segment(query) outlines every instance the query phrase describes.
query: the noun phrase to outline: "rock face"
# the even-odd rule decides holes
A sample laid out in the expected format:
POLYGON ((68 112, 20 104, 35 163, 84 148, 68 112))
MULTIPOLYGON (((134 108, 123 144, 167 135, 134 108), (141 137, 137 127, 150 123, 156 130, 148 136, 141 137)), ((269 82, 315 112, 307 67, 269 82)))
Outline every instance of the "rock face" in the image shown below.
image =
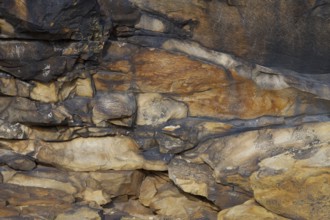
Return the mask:
POLYGON ((329 24, 330 4, 327 0, 292 1, 278 0, 202 0, 69 0, 55 1, 33 0, 1 0, 0 8, 0 219, 11 219, 176 219, 330 219, 330 65, 330 28, 329 24))

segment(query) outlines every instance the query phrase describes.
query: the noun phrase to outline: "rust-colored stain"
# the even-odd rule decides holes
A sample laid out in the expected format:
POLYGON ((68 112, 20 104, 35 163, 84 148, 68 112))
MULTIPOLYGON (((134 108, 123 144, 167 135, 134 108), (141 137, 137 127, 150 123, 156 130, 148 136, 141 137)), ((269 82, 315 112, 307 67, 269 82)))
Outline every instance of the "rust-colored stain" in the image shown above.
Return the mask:
POLYGON ((280 90, 268 90, 260 88, 251 80, 240 76, 233 70, 226 70, 220 67, 197 60, 193 60, 186 56, 155 49, 151 50, 147 49, 142 49, 132 57, 131 66, 127 60, 121 60, 105 65, 109 73, 98 73, 93 76, 95 83, 96 89, 102 91, 123 91, 132 90, 140 92, 161 93, 168 94, 173 98, 184 102, 188 105, 190 116, 204 116, 231 119, 229 118, 236 118, 249 119, 267 115, 270 116, 291 116, 304 113, 304 111, 312 106, 314 101, 310 99, 306 102, 298 103, 297 100, 305 96, 296 90, 291 88, 280 90))
POLYGON ((217 87, 226 86, 228 83, 224 70, 212 65, 205 64, 199 61, 192 60, 183 55, 173 54, 158 50, 153 51, 147 50, 136 55, 134 60, 135 64, 136 83, 138 88, 143 92, 153 92, 179 94, 186 94, 205 91, 217 87))

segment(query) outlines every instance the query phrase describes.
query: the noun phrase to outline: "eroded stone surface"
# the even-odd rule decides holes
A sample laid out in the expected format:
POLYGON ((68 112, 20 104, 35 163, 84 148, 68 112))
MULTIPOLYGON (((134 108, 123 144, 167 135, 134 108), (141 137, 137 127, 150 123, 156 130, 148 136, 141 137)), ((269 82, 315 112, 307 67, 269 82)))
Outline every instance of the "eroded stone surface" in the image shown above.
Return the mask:
POLYGON ((139 150, 137 145, 131 138, 121 136, 121 137, 90 138, 78 138, 69 142, 45 143, 40 149, 36 157, 39 161, 69 170, 80 171, 87 171, 106 170, 110 169, 119 170, 145 169, 150 170, 166 170, 166 164, 162 161, 149 161, 143 158, 143 156, 139 154, 139 150), (64 158, 63 155, 67 155, 64 158))
POLYGON ((166 122, 172 119, 178 119, 187 117, 188 111, 187 106, 183 103, 178 102, 155 93, 143 93, 138 96, 137 101, 137 105, 138 109, 136 121, 137 125, 150 125, 155 126, 166 122))
POLYGON ((214 170, 214 175, 217 181, 223 183, 233 183, 238 185, 247 190, 251 190, 248 178, 252 173, 258 169, 258 161, 287 151, 300 152, 318 151, 319 147, 328 142, 330 138, 328 134, 330 130, 329 122, 325 122, 323 123, 313 123, 293 128, 273 129, 268 129, 257 131, 251 131, 242 133, 238 135, 233 135, 222 138, 214 139, 207 141, 191 152, 186 153, 187 157, 195 158, 200 161, 203 161, 210 165, 214 170))
POLYGON ((225 51, 255 62, 266 65, 283 67, 289 69, 294 69, 300 72, 309 72, 319 68, 318 72, 325 73, 329 72, 329 66, 327 61, 327 57, 329 53, 329 46, 325 42, 329 35, 330 28, 327 22, 328 14, 328 3, 317 1, 295 2, 279 1, 269 1, 265 2, 255 1, 200 1, 184 0, 180 1, 172 0, 169 1, 165 0, 158 1, 146 0, 130 0, 140 8, 153 14, 158 13, 170 20, 174 20, 184 25, 180 26, 189 30, 193 40, 197 41, 209 48, 213 48, 220 51, 225 51), (306 42, 317 42, 316 47, 310 45, 306 45, 306 42), (308 11, 309 13, 302 17, 301 14, 308 11), (314 37, 309 34, 312 32, 314 37))
POLYGON ((210 219, 216 219, 216 208, 210 204, 206 202, 201 201, 189 195, 181 193, 168 179, 166 176, 162 175, 160 176, 150 176, 145 179, 141 185, 139 201, 144 205, 149 207, 153 210, 158 214, 166 216, 171 216, 177 218, 197 219, 202 217, 206 217, 210 219))
POLYGON ((287 1, 225 0, 221 1, 173 0, 65 0, 61 1, 25 0, 0 0, 0 218, 23 219, 217 219, 299 219, 329 219, 328 189, 330 100, 329 55, 328 1, 287 1))
POLYGON ((318 149, 301 150, 290 153, 286 153, 262 160, 259 164, 260 169, 251 176, 251 184, 256 200, 262 205, 269 210, 280 215, 285 216, 291 219, 326 219, 330 217, 329 211, 330 205, 330 200, 329 196, 330 184, 329 166, 330 162, 329 157, 330 153, 329 142, 321 143, 322 148, 318 149))
POLYGON ((207 198, 215 204, 222 209, 238 205, 244 202, 253 196, 238 187, 227 185, 222 185, 217 183, 212 175, 212 169, 208 165, 204 164, 198 164, 190 163, 185 160, 174 158, 169 165, 169 178, 178 186, 184 191, 196 195, 203 196, 207 198))
POLYGON ((219 213, 217 219, 220 220, 230 219, 233 220, 247 219, 274 220, 283 220, 288 219, 275 214, 266 210, 266 209, 259 205, 253 200, 250 200, 241 205, 235 206, 231 208, 223 210, 219 213))

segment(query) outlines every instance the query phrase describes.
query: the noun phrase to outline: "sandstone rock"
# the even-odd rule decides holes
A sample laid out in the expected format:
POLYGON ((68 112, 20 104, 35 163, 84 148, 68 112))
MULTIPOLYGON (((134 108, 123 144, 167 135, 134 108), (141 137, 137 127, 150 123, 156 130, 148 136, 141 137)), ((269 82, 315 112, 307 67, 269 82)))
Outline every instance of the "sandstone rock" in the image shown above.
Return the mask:
POLYGON ((149 31, 160 32, 164 32, 166 29, 166 27, 164 23, 160 20, 156 18, 151 17, 147 15, 142 15, 140 18, 139 22, 135 25, 135 28, 149 30, 149 31))
POLYGON ((77 193, 77 189, 68 181, 64 182, 57 180, 60 177, 53 176, 53 178, 48 178, 38 177, 40 171, 38 170, 36 171, 35 172, 35 177, 33 174, 17 173, 10 178, 6 183, 8 183, 23 186, 34 187, 38 187, 48 189, 52 189, 62 191, 68 194, 73 195, 77 193))
POLYGON ((178 186, 184 191, 191 194, 205 197, 222 209, 228 208, 237 205, 241 204, 247 200, 251 198, 251 195, 238 187, 227 185, 217 184, 212 174, 212 169, 208 165, 204 164, 198 164, 190 163, 179 158, 175 158, 170 162, 168 170, 169 174, 169 178, 178 186))
MULTIPOLYGON (((323 143, 320 139, 321 148, 312 148, 302 149, 285 153, 272 157, 263 160, 259 163, 260 169, 251 176, 251 184, 254 194, 256 200, 267 209, 273 212, 291 219, 328 219, 330 215, 329 211, 330 207, 329 196, 330 184, 329 166, 330 162, 329 157, 330 154, 329 141, 323 143)), ((327 133, 329 132, 329 125, 328 128, 327 133)))
POLYGON ((51 212, 53 206, 55 211, 55 209, 60 209, 64 210, 70 207, 72 202, 74 201, 73 197, 63 192, 56 190, 46 189, 35 187, 29 187, 19 186, 11 184, 0 184, 1 191, 0 200, 1 202, 5 202, 9 205, 14 206, 47 206, 51 212))
MULTIPOLYGON (((170 50, 178 50, 202 59, 209 59, 218 65, 223 65, 225 69, 199 61, 193 60, 185 56, 162 51, 141 49, 140 51, 133 54, 133 63, 135 63, 135 68, 134 79, 132 73, 107 74, 102 76, 97 74, 98 87, 104 92, 106 86, 111 84, 111 80, 113 79, 125 87, 119 87, 114 84, 109 91, 118 89, 120 90, 131 89, 146 93, 165 93, 177 100, 186 103, 189 109, 189 115, 195 117, 212 117, 230 119, 237 118, 250 119, 268 115, 289 117, 303 114, 316 114, 327 113, 330 105, 328 101, 319 100, 315 99, 313 95, 305 94, 290 87, 281 74, 268 80, 270 84, 266 86, 260 83, 261 87, 255 83, 261 80, 252 76, 252 67, 233 58, 225 54, 214 52, 210 52, 193 44, 181 44, 176 41, 169 40, 164 47, 170 50), (171 75, 176 75, 176 80, 172 80, 171 75), (240 68, 247 68, 247 70, 240 70, 240 68), (198 52, 200 48, 202 52, 198 52), (206 74, 199 74, 202 72, 206 74)), ((314 89, 320 84, 316 83, 306 89, 322 97, 327 97, 327 91, 317 91, 314 89)), ((272 74, 264 73, 264 77, 268 77, 272 74)), ((129 44, 121 46, 127 48, 129 44)), ((258 74, 262 70, 255 70, 258 74)))
POLYGON ((62 191, 75 197, 85 201, 94 202, 101 205, 109 203, 113 197, 124 195, 128 195, 132 196, 137 195, 143 178, 144 176, 142 172, 138 171, 114 171, 92 172, 84 172, 78 173, 61 171, 53 168, 39 167, 34 170, 29 172, 18 172, 6 178, 5 182, 21 186, 40 187, 62 191))
POLYGON ((0 73, 0 94, 10 96, 16 96, 25 97, 29 97, 30 91, 32 86, 29 83, 16 79, 8 74, 2 73, 0 73))
POLYGON ((329 45, 325 44, 326 40, 330 34, 330 28, 327 22, 326 24, 328 7, 327 3, 322 4, 318 1, 299 2, 275 1, 264 2, 254 1, 228 1, 208 1, 198 1, 184 0, 179 2, 174 0, 169 1, 165 0, 158 1, 144 0, 130 0, 136 5, 144 11, 154 14, 158 14, 168 20, 174 20, 178 23, 185 24, 191 29, 192 39, 202 44, 207 47, 219 51, 224 51, 254 62, 268 66, 277 66, 295 70, 299 72, 314 72, 325 73, 329 72, 329 66, 326 58, 329 53, 329 45), (309 13, 302 17, 301 14, 308 11, 309 13), (311 38, 310 33, 317 35, 311 38), (308 42, 313 42, 313 44, 308 45, 308 42))
POLYGON ((135 66, 136 82, 137 88, 142 92, 152 92, 182 94, 186 94, 206 91, 212 88, 217 87, 220 85, 224 86, 228 84, 224 70, 215 66, 205 64, 202 62, 192 60, 186 57, 186 56, 174 54, 158 50, 142 50, 134 56, 134 61, 137 65, 135 66))
POLYGON ((156 93, 145 93, 143 94, 139 94, 137 98, 137 108, 138 108, 136 121, 137 125, 150 125, 155 126, 166 122, 172 119, 178 119, 182 118, 187 117, 188 110, 184 103, 181 103, 156 93))
POLYGON ((44 84, 36 82, 35 84, 34 82, 34 86, 30 94, 32 99, 43 102, 56 102, 59 100, 58 97, 58 88, 55 87, 57 86, 53 83, 44 84))
POLYGON ((55 219, 58 220, 101 220, 100 210, 95 209, 87 207, 75 207, 74 209, 70 210, 69 210, 64 213, 59 214, 55 219))
POLYGON ((170 216, 173 218, 196 219, 203 218, 216 219, 216 208, 210 204, 206 202, 204 202, 186 194, 182 193, 169 181, 167 177, 163 176, 148 176, 143 182, 141 187, 139 201, 144 205, 149 207, 153 210, 158 214, 166 216, 170 216))
POLYGON ((248 179, 251 174, 258 169, 257 163, 262 159, 280 154, 287 151, 298 152, 305 152, 316 150, 325 143, 329 142, 329 122, 323 123, 313 123, 307 124, 293 128, 271 129, 267 129, 256 131, 251 131, 216 139, 211 139, 205 142, 190 152, 186 153, 187 159, 194 161, 203 161, 210 165, 214 170, 214 175, 217 182, 222 183, 232 183, 239 186, 248 191, 252 191, 248 179))
POLYGON ((104 215, 105 213, 104 218, 107 219, 125 219, 129 218, 136 219, 151 219, 153 220, 160 219, 160 217, 154 214, 152 210, 142 205, 138 200, 131 199, 127 201, 125 201, 113 202, 113 208, 107 209, 105 210, 104 215))
POLYGON ((127 137, 121 136, 117 137, 91 138, 78 138, 68 142, 59 142, 45 143, 38 152, 36 157, 41 162, 51 164, 55 166, 70 170, 79 171, 86 171, 107 170, 111 169, 118 170, 144 169, 151 170, 166 170, 166 164, 162 161, 149 161, 145 159, 140 155, 138 147, 134 141, 127 137))
POLYGON ((230 220, 251 219, 258 219, 263 220, 261 219, 268 220, 283 220, 288 219, 280 216, 279 216, 267 210, 261 206, 257 204, 254 200, 250 200, 241 205, 235 206, 231 208, 223 210, 218 214, 218 220, 230 219, 230 220))

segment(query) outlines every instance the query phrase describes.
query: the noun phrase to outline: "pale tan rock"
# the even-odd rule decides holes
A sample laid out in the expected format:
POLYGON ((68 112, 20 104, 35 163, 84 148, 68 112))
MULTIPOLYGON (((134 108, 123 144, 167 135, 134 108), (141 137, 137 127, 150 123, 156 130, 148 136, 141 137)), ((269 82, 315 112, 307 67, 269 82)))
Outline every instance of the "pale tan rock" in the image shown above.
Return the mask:
POLYGON ((216 212, 217 208, 207 203, 197 199, 187 194, 182 193, 170 182, 166 176, 148 176, 143 182, 140 190, 140 194, 139 201, 144 205, 149 207, 153 210, 159 215, 169 216, 172 218, 197 219, 202 217, 206 217, 210 219, 216 219, 216 212))
POLYGON ((67 193, 72 195, 73 194, 77 193, 77 190, 72 184, 64 182, 59 181, 54 178, 55 179, 41 178, 35 177, 33 176, 25 175, 22 173, 16 173, 12 178, 5 182, 12 184, 24 186, 37 187, 51 189, 59 190, 67 193))
POLYGON ((21 186, 40 187, 42 188, 59 190, 88 202, 95 202, 100 205, 102 205, 110 202, 111 198, 123 195, 135 196, 138 195, 139 188, 144 177, 143 173, 139 171, 114 171, 92 172, 82 172, 78 173, 61 171, 53 168, 39 167, 34 170, 29 172, 25 172, 11 173, 7 170, 0 171, 5 177, 4 182, 21 186))
POLYGON ((244 219, 249 220, 257 219, 264 220, 283 220, 288 219, 280 216, 279 216, 267 210, 261 206, 257 204, 254 200, 250 200, 241 205, 235 206, 231 208, 223 210, 219 213, 217 219, 220 220, 240 220, 244 219))
POLYGON ((101 217, 99 213, 100 211, 96 209, 88 208, 90 207, 86 207, 82 206, 84 207, 77 207, 71 210, 69 210, 64 213, 58 215, 55 219, 58 220, 101 220, 101 217))
POLYGON ((166 170, 166 164, 162 161, 148 161, 141 156, 137 145, 132 139, 122 136, 117 137, 91 138, 78 138, 68 142, 61 142, 45 143, 40 149, 36 157, 39 161, 69 170, 80 171, 110 170, 108 169, 120 170, 144 169, 151 170, 166 170))
POLYGON ((205 142, 195 149, 186 153, 187 159, 194 161, 205 162, 211 166, 214 170, 214 175, 217 182, 224 183, 233 183, 248 191, 251 191, 250 183, 248 178, 254 171, 258 170, 258 161, 288 151, 303 151, 313 149, 317 149, 325 143, 329 142, 330 122, 311 123, 292 128, 271 129, 267 129, 255 131, 251 131, 216 139, 211 139, 205 142))
POLYGON ((265 159, 259 163, 260 169, 251 176, 251 184, 256 201, 269 210, 280 215, 285 216, 291 219, 330 219, 330 173, 330 148, 329 141, 324 143, 320 141, 322 146, 321 148, 312 147, 304 149, 289 152, 265 159))
POLYGON ((13 26, 4 19, 0 19, 0 36, 4 36, 8 37, 14 35, 15 30, 13 26))
POLYGON ((91 201, 95 202, 100 205, 103 205, 109 203, 111 200, 110 196, 105 193, 101 190, 93 190, 89 188, 88 188, 80 194, 82 197, 84 201, 91 201))
POLYGON ((137 100, 137 116, 136 123, 139 125, 150 125, 155 126, 166 122, 172 119, 178 119, 187 117, 188 111, 187 106, 183 103, 178 102, 174 100, 156 93, 144 93, 138 95, 137 100))
POLYGON ((101 189, 108 195, 112 197, 116 197, 121 195, 125 195, 134 196, 138 195, 140 186, 143 180, 145 175, 141 171, 135 170, 131 170, 127 171, 111 171, 93 172, 89 172, 90 178, 95 180, 98 184, 97 187, 86 185, 95 189, 101 189))
POLYGON ((59 100, 58 97, 58 89, 56 84, 55 83, 51 83, 43 84, 45 83, 34 82, 34 86, 30 94, 30 97, 35 100, 48 103, 52 102, 56 102, 59 100))
POLYGON ((114 201, 112 204, 113 208, 109 209, 105 209, 104 212, 105 217, 107 220, 107 217, 111 219, 111 218, 116 219, 116 217, 122 219, 137 219, 156 220, 161 219, 159 216, 155 215, 151 209, 144 206, 137 200, 135 199, 130 199, 127 201, 114 201))
POLYGON ((17 96, 28 97, 30 93, 29 88, 30 90, 31 85, 22 81, 18 80, 11 76, 6 74, 0 74, 0 94, 2 94, 10 96, 17 96))
POLYGON ((147 15, 143 14, 140 18, 139 22, 135 25, 135 28, 139 29, 143 29, 156 32, 164 32, 166 28, 165 24, 160 20, 156 18, 151 17, 147 15))
POLYGON ((94 94, 92 83, 92 82, 91 78, 87 78, 85 79, 77 79, 76 83, 75 84, 75 94, 78 96, 84 97, 88 97, 92 98, 94 94))

